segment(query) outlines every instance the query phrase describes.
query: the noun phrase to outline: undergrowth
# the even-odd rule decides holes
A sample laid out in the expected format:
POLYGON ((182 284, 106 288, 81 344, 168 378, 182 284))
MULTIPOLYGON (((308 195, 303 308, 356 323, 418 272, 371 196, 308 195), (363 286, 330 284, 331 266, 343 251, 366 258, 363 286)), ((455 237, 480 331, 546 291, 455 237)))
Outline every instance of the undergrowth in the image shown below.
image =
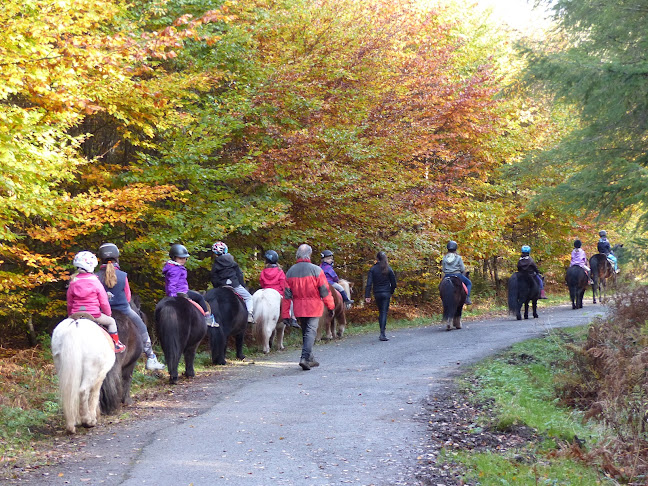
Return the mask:
POLYGON ((586 328, 576 328, 552 331, 546 338, 528 341, 514 345, 510 351, 476 365, 470 373, 460 381, 461 389, 478 408, 489 410, 481 417, 483 428, 504 432, 524 427, 531 429, 538 438, 526 445, 527 451, 509 451, 503 454, 492 451, 484 452, 446 452, 446 457, 463 464, 470 473, 467 479, 477 481, 483 485, 520 484, 582 485, 605 484, 613 470, 610 460, 592 452, 607 444, 607 432, 596 424, 583 422, 584 414, 561 403, 556 392, 568 362, 572 359, 571 347, 585 339, 586 328), (531 456, 534 460, 523 460, 531 456))
POLYGON ((594 322, 590 327, 584 344, 570 346, 571 356, 568 368, 562 376, 559 388, 559 395, 564 403, 584 411, 584 417, 596 419, 607 426, 613 433, 611 440, 590 452, 607 462, 609 472, 621 482, 633 484, 648 484, 648 288, 640 287, 619 294, 614 298, 607 316, 594 322))

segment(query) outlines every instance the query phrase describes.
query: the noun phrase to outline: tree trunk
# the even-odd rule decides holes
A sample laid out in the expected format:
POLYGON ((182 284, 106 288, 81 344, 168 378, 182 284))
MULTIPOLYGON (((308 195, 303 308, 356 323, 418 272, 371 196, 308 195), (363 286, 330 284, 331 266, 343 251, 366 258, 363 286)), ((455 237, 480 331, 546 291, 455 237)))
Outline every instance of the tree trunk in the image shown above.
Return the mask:
POLYGON ((33 324, 33 316, 34 315, 30 314, 27 320, 27 336, 29 343, 31 347, 35 347, 37 344, 36 335, 33 324))

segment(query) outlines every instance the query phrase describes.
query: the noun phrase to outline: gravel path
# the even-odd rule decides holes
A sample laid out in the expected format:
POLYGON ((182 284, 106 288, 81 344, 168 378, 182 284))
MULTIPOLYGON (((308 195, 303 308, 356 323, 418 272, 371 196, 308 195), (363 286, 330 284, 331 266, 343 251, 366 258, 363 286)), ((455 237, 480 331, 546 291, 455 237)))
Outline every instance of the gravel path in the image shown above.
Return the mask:
POLYGON ((568 305, 539 310, 540 319, 522 321, 501 318, 470 322, 461 330, 447 332, 438 325, 388 332, 389 342, 379 342, 376 334, 352 337, 339 342, 314 347, 320 366, 304 373, 298 366, 299 350, 273 353, 255 363, 228 366, 213 375, 177 385, 160 400, 141 400, 128 411, 139 419, 105 423, 78 437, 57 437, 58 464, 16 472, 8 484, 61 485, 65 484, 140 485, 324 485, 345 484, 368 485, 411 485, 430 484, 419 464, 421 457, 430 457, 431 439, 426 420, 434 406, 434 396, 451 387, 452 380, 465 366, 506 348, 513 343, 541 335, 551 329, 585 324, 602 312, 601 307, 591 305, 575 311, 568 305))

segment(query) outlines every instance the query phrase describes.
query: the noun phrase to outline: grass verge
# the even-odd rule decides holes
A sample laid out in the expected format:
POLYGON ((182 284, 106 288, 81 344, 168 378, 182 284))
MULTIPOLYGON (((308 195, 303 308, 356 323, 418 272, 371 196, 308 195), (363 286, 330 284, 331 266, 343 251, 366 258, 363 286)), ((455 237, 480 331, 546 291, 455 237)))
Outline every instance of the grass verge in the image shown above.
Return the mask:
POLYGON ((579 485, 614 484, 603 472, 599 464, 588 459, 587 450, 606 440, 605 431, 595 423, 584 423, 582 413, 562 406, 556 397, 556 386, 568 361, 573 357, 566 344, 583 341, 586 332, 585 328, 554 330, 544 338, 532 340, 514 345, 510 351, 476 365, 469 374, 459 380, 460 392, 479 410, 478 423, 482 429, 506 433, 523 428, 532 431, 529 441, 511 448, 504 447, 502 452, 492 448, 476 451, 445 449, 440 457, 442 461, 459 463, 466 472, 464 479, 468 484, 493 485, 579 485))

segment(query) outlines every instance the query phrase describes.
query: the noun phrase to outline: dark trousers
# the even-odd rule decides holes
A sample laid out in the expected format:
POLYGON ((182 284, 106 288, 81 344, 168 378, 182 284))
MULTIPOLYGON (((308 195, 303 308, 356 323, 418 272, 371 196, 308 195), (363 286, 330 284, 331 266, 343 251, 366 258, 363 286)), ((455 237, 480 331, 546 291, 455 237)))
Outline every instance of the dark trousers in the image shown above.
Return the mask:
POLYGON ((303 341, 301 358, 309 361, 313 359, 312 350, 315 340, 320 317, 299 317, 297 318, 302 330, 303 341))
POLYGON ((375 300, 379 311, 379 315, 378 320, 380 328, 381 334, 384 334, 386 328, 387 316, 391 297, 391 293, 379 293, 374 295, 375 300))
POLYGON ((198 303, 204 311, 206 313, 208 313, 208 308, 205 300, 202 294, 192 290, 188 290, 187 295, 190 299, 198 303))

